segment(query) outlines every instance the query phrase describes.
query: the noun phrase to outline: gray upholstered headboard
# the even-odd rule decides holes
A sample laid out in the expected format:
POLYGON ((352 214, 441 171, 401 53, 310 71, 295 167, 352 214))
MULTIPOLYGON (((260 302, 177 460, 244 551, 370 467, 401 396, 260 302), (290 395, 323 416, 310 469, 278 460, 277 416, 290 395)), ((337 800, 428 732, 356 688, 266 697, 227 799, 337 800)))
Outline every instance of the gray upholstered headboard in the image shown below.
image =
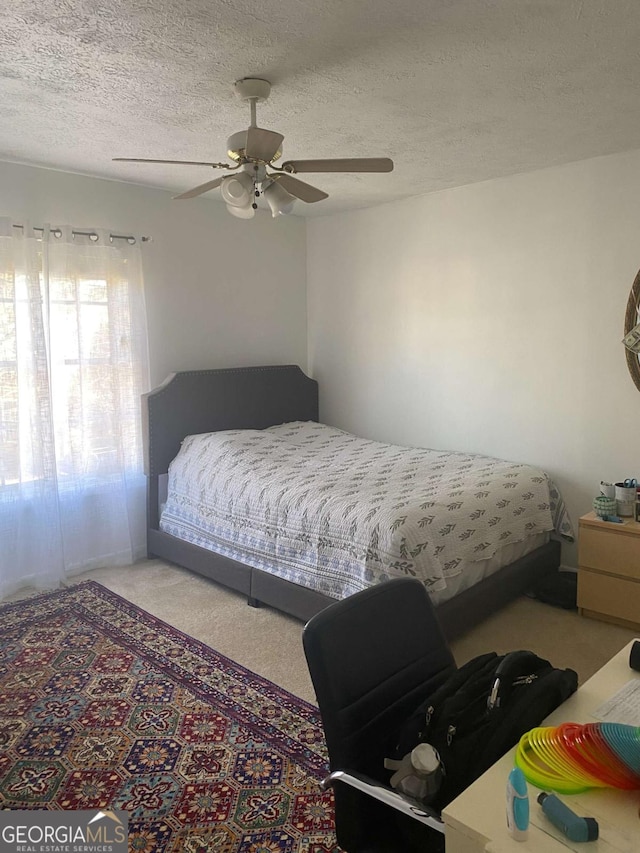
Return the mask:
POLYGON ((185 436, 228 429, 261 429, 283 422, 299 420, 318 420, 318 386, 316 381, 307 377, 297 365, 281 365, 177 372, 169 376, 162 385, 142 396, 142 408, 145 474, 152 477, 166 473, 170 463, 176 455, 185 436))

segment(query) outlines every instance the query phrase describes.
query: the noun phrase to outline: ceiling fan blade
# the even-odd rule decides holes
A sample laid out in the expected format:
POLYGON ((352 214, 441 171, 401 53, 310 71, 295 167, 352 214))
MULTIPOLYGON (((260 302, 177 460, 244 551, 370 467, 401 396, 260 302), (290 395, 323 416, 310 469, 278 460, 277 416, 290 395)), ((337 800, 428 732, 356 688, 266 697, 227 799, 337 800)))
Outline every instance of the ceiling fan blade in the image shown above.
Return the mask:
POLYGON ((297 179, 287 174, 269 175, 273 178, 289 193, 293 196, 307 203, 313 203, 328 198, 328 194, 321 190, 297 179))
POLYGON ((228 169, 233 167, 228 164, 196 161, 172 160, 139 158, 129 158, 117 157, 112 159, 113 161, 124 162, 152 163, 161 164, 175 164, 186 165, 209 166, 215 168, 223 168, 228 169))
POLYGON ((223 177, 205 183, 174 197, 174 200, 179 200, 192 198, 207 192, 218 187, 222 183, 223 177))
POLYGON ((245 150, 245 154, 248 158, 261 161, 268 164, 275 156, 279 152, 284 136, 275 132, 256 127, 250 127, 247 131, 245 150))
POLYGON ((288 172, 296 173, 315 172, 391 172, 395 166, 390 158, 347 158, 345 159, 293 160, 284 162, 281 168, 288 172))

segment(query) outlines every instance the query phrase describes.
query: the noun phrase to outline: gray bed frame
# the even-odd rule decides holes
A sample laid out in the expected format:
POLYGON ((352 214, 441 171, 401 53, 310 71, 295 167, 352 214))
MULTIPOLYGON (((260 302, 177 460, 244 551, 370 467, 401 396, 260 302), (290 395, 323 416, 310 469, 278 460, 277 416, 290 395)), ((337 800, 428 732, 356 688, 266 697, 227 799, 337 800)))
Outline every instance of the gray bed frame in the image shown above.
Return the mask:
MULTIPOLYGON (((318 420, 318 384, 295 365, 283 365, 185 371, 170 375, 161 386, 144 395, 142 400, 145 472, 147 476, 147 556, 162 558, 193 571, 245 595, 251 605, 265 604, 305 621, 332 602, 331 598, 174 537, 159 529, 159 501, 170 462, 176 456, 184 436, 228 429, 259 429, 285 422, 299 420, 318 420)), ((528 589, 545 574, 557 571, 560 561, 560 543, 553 540, 440 605, 437 611, 447 637, 451 639, 463 633, 528 589)))

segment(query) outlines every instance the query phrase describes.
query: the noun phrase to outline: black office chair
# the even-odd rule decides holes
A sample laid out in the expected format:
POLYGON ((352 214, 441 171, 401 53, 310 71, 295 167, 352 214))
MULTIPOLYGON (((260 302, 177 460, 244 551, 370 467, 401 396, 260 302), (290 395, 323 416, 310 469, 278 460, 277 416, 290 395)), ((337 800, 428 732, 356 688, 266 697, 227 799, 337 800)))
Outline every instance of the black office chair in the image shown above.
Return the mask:
POLYGON ((410 712, 457 668, 425 587, 418 580, 405 578, 388 581, 339 601, 314 616, 303 629, 303 645, 324 728, 331 772, 325 783, 334 787, 336 835, 339 846, 348 853, 430 853, 444 850, 444 827, 438 813, 423 807, 389 788, 384 762, 393 742, 393 737, 410 712))

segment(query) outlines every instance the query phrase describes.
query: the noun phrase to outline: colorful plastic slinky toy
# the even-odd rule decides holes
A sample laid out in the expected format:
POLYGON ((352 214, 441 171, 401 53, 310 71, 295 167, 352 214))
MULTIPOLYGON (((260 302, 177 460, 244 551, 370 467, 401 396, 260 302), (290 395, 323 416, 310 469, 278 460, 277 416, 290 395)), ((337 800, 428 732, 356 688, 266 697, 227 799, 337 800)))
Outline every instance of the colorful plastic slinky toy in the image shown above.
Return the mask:
POLYGON ((640 789, 640 727, 603 722, 586 724, 566 723, 556 727, 537 727, 523 735, 517 747, 516 762, 529 782, 539 788, 567 794, 575 794, 597 787, 609 787, 631 790, 640 789))

